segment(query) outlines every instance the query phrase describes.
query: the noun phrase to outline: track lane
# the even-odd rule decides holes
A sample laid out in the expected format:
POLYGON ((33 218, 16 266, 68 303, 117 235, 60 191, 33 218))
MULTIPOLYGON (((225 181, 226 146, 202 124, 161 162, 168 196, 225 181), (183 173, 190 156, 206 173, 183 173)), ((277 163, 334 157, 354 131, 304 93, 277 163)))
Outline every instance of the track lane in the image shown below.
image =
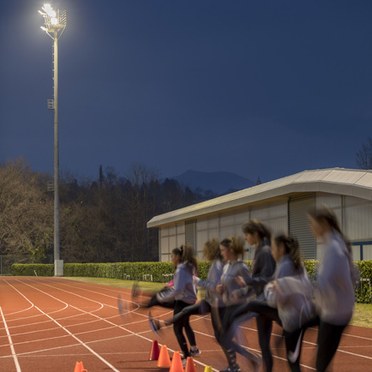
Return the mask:
MULTIPOLYGON (((84 284, 60 278, 51 278, 41 281, 37 278, 27 278, 28 284, 48 294, 52 294, 56 298, 74 304, 75 309, 70 306, 61 312, 52 316, 71 332, 105 358, 120 371, 138 370, 143 371, 156 371, 156 363, 147 361, 152 339, 157 338, 160 344, 166 344, 170 349, 177 350, 178 346, 171 328, 165 328, 158 337, 152 334, 149 330, 147 319, 147 311, 136 306, 123 319, 119 317, 116 306, 117 295, 120 291, 126 300, 130 301, 130 291, 104 286, 84 284), (76 306, 75 298, 79 298, 80 306, 76 306), (103 305, 98 311, 95 302, 103 305)), ((340 349, 335 358, 334 370, 338 372, 355 371, 365 371, 371 364, 371 346, 363 347, 372 340, 372 330, 350 327, 345 334, 340 349)), ((82 348, 80 344, 70 340, 69 344, 56 346, 51 345, 39 346, 36 353, 31 350, 24 353, 17 353, 20 358, 34 359, 33 366, 40 365, 46 356, 57 361, 59 367, 54 370, 71 372, 71 360, 87 359, 86 367, 92 371, 98 371, 109 370, 109 368, 96 369, 91 354, 82 348)), ((218 345, 216 344, 208 317, 192 316, 192 322, 202 354, 197 360, 201 363, 197 367, 197 372, 204 372, 204 365, 213 365, 215 369, 225 367, 226 363, 218 345)), ((302 360, 304 367, 304 371, 311 371, 314 363, 315 340, 317 332, 315 328, 307 332, 304 343, 302 360)), ((244 331, 247 335, 250 348, 258 350, 255 322, 251 322, 243 325, 244 331)), ((275 364, 274 371, 287 371, 284 350, 273 347, 275 355, 275 364)), ((168 317, 171 313, 170 309, 154 308, 153 312, 155 316, 168 317)), ((41 310, 50 315, 48 302, 44 298, 39 305, 41 310)), ((277 339, 281 329, 277 328, 274 332, 273 340, 277 339)), ((23 283, 21 288, 26 288, 23 283)))

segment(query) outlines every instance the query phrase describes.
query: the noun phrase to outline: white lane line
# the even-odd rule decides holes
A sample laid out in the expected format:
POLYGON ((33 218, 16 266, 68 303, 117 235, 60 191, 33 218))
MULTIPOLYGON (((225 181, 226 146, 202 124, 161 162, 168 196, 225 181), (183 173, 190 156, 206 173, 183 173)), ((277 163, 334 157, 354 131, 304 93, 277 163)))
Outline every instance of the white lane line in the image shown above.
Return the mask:
POLYGON ((72 337, 99 359, 114 371, 117 372, 121 372, 117 369, 110 363, 99 354, 94 351, 94 350, 81 340, 72 333, 61 324, 39 308, 38 306, 35 306, 36 310, 37 309, 46 316, 52 321, 60 327, 72 337))
MULTIPOLYGON (((136 332, 134 332, 127 328, 123 326, 118 326, 117 324, 110 321, 106 318, 101 317, 95 314, 91 313, 90 315, 111 325, 115 326, 120 329, 124 330, 130 334, 145 340, 152 343, 153 340, 136 332)), ((102 303, 93 299, 81 295, 77 295, 73 292, 64 290, 60 288, 57 288, 61 291, 73 295, 75 295, 81 298, 97 303, 102 303)), ((23 283, 30 287, 35 289, 38 291, 58 300, 57 298, 46 292, 45 292, 38 288, 30 284, 23 283)), ((193 362, 200 365, 203 367, 207 367, 208 365, 195 359, 194 358, 193 362)), ((80 311, 84 312, 84 310, 71 305, 69 306, 80 311)), ((56 288, 56 286, 49 285, 44 283, 41 283, 48 287, 56 288)), ((116 308, 116 306, 108 305, 104 305, 112 308, 116 308)), ((176 351, 168 347, 168 351, 175 352, 176 351)), ((219 371, 216 369, 212 368, 213 371, 219 371)), ((159 343, 160 347, 163 345, 159 343)), ((147 330, 146 333, 150 333, 147 330)), ((100 340, 94 341, 99 342, 100 340)))
POLYGON ((6 322, 5 317, 2 310, 2 308, 0 305, 0 311, 3 323, 4 323, 5 328, 8 338, 9 344, 14 362, 16 369, 17 372, 21 372, 21 370, 18 359, 17 355, 15 352, 15 351, 12 339, 6 322))
MULTIPOLYGON (((140 333, 136 333, 122 326, 119 326, 119 328, 123 329, 130 333, 131 334, 146 340, 151 342, 151 340, 144 336, 140 333)), ((214 336, 212 336, 203 332, 197 331, 194 328, 194 332, 214 339, 214 336)), ((91 292, 112 298, 112 297, 106 294, 103 294, 96 291, 86 290, 87 291, 91 292)), ((208 366, 207 365, 199 361, 194 359, 194 362, 204 367, 208 366)), ((276 355, 273 355, 274 358, 281 360, 286 361, 286 359, 276 355)), ((312 370, 316 370, 310 366, 302 364, 302 367, 312 370)), ((254 351, 258 353, 260 353, 260 351, 256 349, 250 348, 245 346, 243 346, 249 350, 254 351)), ((102 319, 111 324, 115 324, 108 321, 107 319, 94 315, 96 317, 102 319)), ((46 285, 46 286, 55 288, 55 287, 45 283, 42 284, 46 285)), ((64 290, 60 288, 59 289, 64 292, 70 293, 72 292, 64 290)), ((171 311, 167 311, 165 312, 167 315, 174 312, 171 311)), ((143 316, 147 318, 148 317, 137 312, 135 314, 143 316)), ((174 352, 174 350, 170 348, 167 349, 171 351, 172 352, 174 352)), ((106 306, 110 307, 114 307, 116 306, 106 305, 106 306)), ((76 295, 80 297, 85 298, 84 296, 76 295)), ((202 318, 206 318, 205 314, 202 318)), ((94 342, 98 342, 102 340, 98 340, 94 342)), ((213 368, 213 371, 217 371, 217 370, 213 368)), ((162 317, 166 314, 161 314, 162 317)), ((159 345, 161 346, 160 342, 159 345)), ((144 333, 146 332, 141 332, 144 333)))
MULTIPOLYGON (((356 357, 360 357, 366 359, 372 360, 372 357, 366 356, 362 354, 358 354, 343 350, 339 348, 338 351, 339 352, 352 355, 356 357)), ((101 295, 107 297, 112 298, 111 296, 106 294, 84 288, 85 292, 90 292, 101 295)), ((118 327, 124 329, 130 333, 136 335, 141 338, 148 340, 148 338, 141 335, 137 333, 131 331, 124 327, 120 326, 118 327)), ((347 334, 345 332, 344 336, 346 336, 363 339, 369 339, 364 337, 347 334)), ((201 334, 208 337, 215 338, 210 335, 203 332, 195 331, 194 329, 195 333, 201 334)), ((308 341, 303 340, 304 344, 313 345, 311 346, 316 346, 316 344, 308 341)), ((302 364, 302 367, 312 370, 314 370, 314 368, 308 365, 302 364)), ((243 329, 250 330, 256 332, 258 331, 253 328, 242 326, 243 329)), ((274 354, 274 358, 281 360, 286 361, 286 359, 274 354)), ((116 324, 108 321, 104 318, 98 316, 94 316, 105 321, 112 324, 116 324)), ((97 302, 87 297, 78 295, 79 296, 95 302, 97 302)), ((248 349, 254 351, 259 352, 258 350, 251 348, 245 347, 248 349)), ((64 290, 60 288, 58 288, 63 292, 72 293, 69 291, 64 290)), ((72 287, 72 286, 68 284, 63 283, 64 286, 68 287, 72 287)), ((105 306, 112 307, 116 308, 114 306, 105 304, 105 306)), ((42 284, 52 287, 50 284, 42 283, 42 284)), ((273 333, 274 336, 280 336, 280 335, 273 333)), ((135 313, 138 315, 144 316, 137 312, 135 313)), ((164 316, 162 313, 159 317, 164 316)), ((205 365, 199 362, 198 364, 205 365)), ((172 352, 174 350, 168 349, 172 352)), ((96 341, 99 342, 99 340, 96 341)))
MULTIPOLYGON (((56 324, 73 338, 82 346, 92 353, 94 355, 110 368, 112 369, 110 370, 117 372, 121 372, 117 369, 110 363, 81 340, 77 337, 61 324, 50 316, 50 315, 41 310, 38 306, 35 305, 35 308, 47 317, 56 324)), ((60 302, 65 304, 67 303, 63 301, 58 299, 53 296, 46 293, 34 287, 27 284, 25 285, 27 285, 45 294, 46 294, 60 302)), ((33 303, 17 289, 12 284, 8 283, 11 286, 23 297, 24 297, 28 302, 33 303)))
MULTIPOLYGON (((347 337, 359 339, 368 341, 372 341, 372 337, 361 336, 348 333, 349 332, 344 332, 342 335, 343 338, 347 337)), ((311 331, 316 332, 318 331, 317 327, 309 327, 306 331, 306 332, 311 331)), ((352 327, 357 327, 355 326, 349 325, 352 327)), ((363 328, 366 329, 366 327, 363 328)))
MULTIPOLYGON (((343 345, 337 349, 337 353, 338 352, 351 355, 365 359, 372 360, 372 357, 366 355, 354 353, 351 352, 343 349, 344 348, 350 348, 354 346, 352 346, 343 345)), ((309 341, 303 340, 303 344, 311 345, 312 346, 316 347, 317 344, 313 342, 309 341)), ((354 336, 350 334, 343 334, 343 338, 345 336, 353 337, 361 339, 365 339, 364 337, 356 336, 354 336)), ((240 326, 241 328, 252 331, 257 332, 257 330, 256 329, 244 326, 240 326)), ((271 334, 278 337, 282 336, 277 334, 273 333, 271 334)), ((315 330, 317 329, 312 327, 313 328, 310 329, 315 330)))
POLYGON ((24 309, 13 312, 8 314, 8 316, 14 315, 17 314, 24 312, 26 312, 32 308, 33 308, 33 305, 28 306, 30 307, 24 309))

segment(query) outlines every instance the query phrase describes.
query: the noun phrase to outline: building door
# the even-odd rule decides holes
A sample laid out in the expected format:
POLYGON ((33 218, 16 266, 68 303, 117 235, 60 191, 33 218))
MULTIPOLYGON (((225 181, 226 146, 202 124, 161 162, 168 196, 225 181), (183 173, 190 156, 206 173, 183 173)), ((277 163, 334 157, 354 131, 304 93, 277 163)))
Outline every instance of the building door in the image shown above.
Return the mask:
POLYGON ((316 241, 312 233, 310 228, 307 214, 309 210, 315 208, 316 202, 314 194, 310 196, 307 194, 306 196, 302 196, 294 197, 290 198, 289 203, 289 211, 288 216, 289 228, 288 230, 290 234, 298 239, 300 246, 301 254, 303 259, 317 259, 316 241))
POLYGON ((196 221, 195 219, 193 220, 189 220, 185 222, 185 244, 188 245, 192 246, 194 250, 195 253, 197 248, 196 243, 197 245, 196 238, 196 221))

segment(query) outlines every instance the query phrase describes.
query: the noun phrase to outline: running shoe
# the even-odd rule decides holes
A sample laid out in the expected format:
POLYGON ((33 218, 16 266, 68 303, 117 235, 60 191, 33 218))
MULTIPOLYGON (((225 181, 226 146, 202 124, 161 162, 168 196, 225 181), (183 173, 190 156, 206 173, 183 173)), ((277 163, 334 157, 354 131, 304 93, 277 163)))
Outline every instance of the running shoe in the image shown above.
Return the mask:
POLYGON ((240 365, 236 365, 236 366, 232 368, 228 367, 224 368, 226 369, 220 370, 220 372, 241 372, 241 370, 239 366, 240 365))
POLYGON ((193 346, 195 347, 191 347, 190 350, 190 354, 193 358, 194 357, 201 355, 201 352, 197 346, 193 346))
POLYGON ((161 327, 160 322, 159 320, 153 318, 151 314, 151 312, 149 312, 148 319, 151 330, 155 333, 158 334, 161 327))
POLYGON ((301 349, 301 345, 302 341, 303 330, 301 330, 297 340, 295 350, 291 351, 288 351, 288 359, 291 363, 295 363, 299 357, 301 349))
POLYGON ((132 286, 131 295, 132 299, 133 299, 139 296, 140 292, 140 288, 138 282, 134 282, 132 286))

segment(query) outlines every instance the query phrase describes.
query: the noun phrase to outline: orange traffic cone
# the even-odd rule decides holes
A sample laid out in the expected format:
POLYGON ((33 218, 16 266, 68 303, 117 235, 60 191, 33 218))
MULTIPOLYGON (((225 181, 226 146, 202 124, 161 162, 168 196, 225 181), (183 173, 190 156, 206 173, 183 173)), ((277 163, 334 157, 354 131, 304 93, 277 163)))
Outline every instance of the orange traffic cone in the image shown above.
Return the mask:
POLYGON ((158 359, 157 366, 159 368, 170 368, 171 365, 169 353, 166 345, 162 345, 158 359))
POLYGON ((184 372, 184 371, 180 354, 177 350, 176 352, 174 352, 171 365, 169 372, 184 372))
POLYGON ((80 364, 81 362, 81 372, 88 372, 88 371, 84 366, 83 362, 81 360, 80 364))
POLYGON ((158 342, 157 340, 153 340, 152 345, 150 352, 149 359, 150 361, 154 360, 158 360, 160 351, 159 347, 158 342))
POLYGON ((192 357, 187 357, 186 365, 185 370, 184 372, 196 372, 196 368, 193 360, 192 357))
POLYGON ((212 372, 212 367, 211 366, 207 366, 204 368, 204 372, 212 372))
POLYGON ((82 366, 82 362, 81 361, 77 361, 75 364, 74 372, 81 372, 83 368, 82 366))
POLYGON ((82 361, 77 361, 75 364, 74 372, 89 372, 85 368, 82 361))

